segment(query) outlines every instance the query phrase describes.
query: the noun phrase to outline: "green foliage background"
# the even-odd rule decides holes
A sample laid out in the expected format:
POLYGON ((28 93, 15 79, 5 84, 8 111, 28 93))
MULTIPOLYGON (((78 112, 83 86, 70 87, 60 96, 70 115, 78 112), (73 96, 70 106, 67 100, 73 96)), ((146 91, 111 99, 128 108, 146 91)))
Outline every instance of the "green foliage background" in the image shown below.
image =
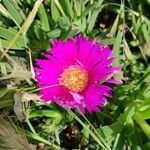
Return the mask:
POLYGON ((71 0, 1 0, 0 3, 0 116, 0 149, 14 149, 14 150, 43 148, 44 150, 49 149, 80 149, 99 150, 103 149, 122 150, 128 149, 139 150, 150 150, 150 64, 150 1, 148 0, 71 0), (118 77, 123 80, 123 84, 114 87, 113 99, 109 100, 106 106, 100 113, 86 114, 85 116, 75 111, 68 111, 52 104, 43 104, 39 99, 38 90, 35 85, 34 74, 33 68, 35 59, 40 57, 41 54, 49 50, 51 46, 50 42, 55 38, 63 40, 73 37, 78 34, 85 36, 90 36, 91 40, 96 37, 97 41, 101 41, 106 45, 110 45, 114 51, 113 55, 118 58, 115 64, 123 67, 118 77), (9 138, 12 132, 14 138, 9 138), (11 132, 2 132, 5 130, 11 132))

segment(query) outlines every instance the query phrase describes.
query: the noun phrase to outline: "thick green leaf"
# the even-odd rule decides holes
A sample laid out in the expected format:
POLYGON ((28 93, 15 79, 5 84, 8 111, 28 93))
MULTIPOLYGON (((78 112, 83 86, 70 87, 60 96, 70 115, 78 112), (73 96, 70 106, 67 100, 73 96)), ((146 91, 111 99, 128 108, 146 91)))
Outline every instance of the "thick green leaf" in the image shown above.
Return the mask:
POLYGON ((30 113, 29 117, 30 119, 33 118, 37 117, 41 117, 45 116, 46 117, 50 117, 58 119, 60 121, 62 118, 62 114, 58 111, 54 110, 50 110, 43 109, 39 110, 32 110, 30 113))

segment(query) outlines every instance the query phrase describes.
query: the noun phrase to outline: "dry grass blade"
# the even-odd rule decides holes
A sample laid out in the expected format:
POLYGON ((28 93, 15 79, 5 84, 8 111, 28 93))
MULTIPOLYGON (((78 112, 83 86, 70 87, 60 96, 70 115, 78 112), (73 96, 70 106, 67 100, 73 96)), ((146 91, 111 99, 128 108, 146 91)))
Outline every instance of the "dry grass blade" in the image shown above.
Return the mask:
POLYGON ((31 71, 32 75, 32 78, 35 78, 35 73, 33 67, 32 59, 31 50, 29 48, 29 54, 30 66, 31 71))
POLYGON ((28 143, 27 139, 21 130, 21 129, 18 128, 10 118, 4 116, 0 116, 0 149, 18 150, 24 150, 22 149, 30 150, 34 150, 35 148, 36 147, 28 143))
POLYGON ((6 55, 10 48, 14 43, 17 39, 18 37, 21 33, 25 34, 28 29, 33 21, 34 20, 34 16, 35 17, 39 7, 43 1, 44 0, 37 0, 34 5, 33 9, 32 10, 25 21, 20 29, 13 39, 9 44, 5 51, 3 53, 1 57, 0 56, 0 60, 3 59, 4 56, 8 57, 6 55))

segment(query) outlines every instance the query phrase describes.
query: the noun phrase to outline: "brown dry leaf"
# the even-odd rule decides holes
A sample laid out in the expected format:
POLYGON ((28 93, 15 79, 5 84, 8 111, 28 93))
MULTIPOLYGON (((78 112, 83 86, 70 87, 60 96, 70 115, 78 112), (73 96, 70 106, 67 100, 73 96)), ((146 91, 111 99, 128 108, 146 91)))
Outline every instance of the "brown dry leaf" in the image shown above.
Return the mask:
POLYGON ((15 103, 14 104, 13 109, 19 121, 22 121, 26 119, 27 118, 26 111, 24 105, 24 103, 22 101, 22 95, 24 95, 20 92, 16 92, 14 95, 14 99, 15 103))
POLYGON ((36 94, 29 93, 23 92, 19 92, 19 91, 14 94, 14 99, 15 103, 13 108, 16 115, 19 121, 22 121, 26 119, 27 117, 27 110, 26 112, 28 103, 30 100, 40 100, 40 96, 39 96, 36 94))
POLYGON ((31 93, 23 93, 22 99, 23 103, 24 101, 28 101, 32 100, 33 101, 37 100, 40 101, 41 100, 39 95, 31 93))

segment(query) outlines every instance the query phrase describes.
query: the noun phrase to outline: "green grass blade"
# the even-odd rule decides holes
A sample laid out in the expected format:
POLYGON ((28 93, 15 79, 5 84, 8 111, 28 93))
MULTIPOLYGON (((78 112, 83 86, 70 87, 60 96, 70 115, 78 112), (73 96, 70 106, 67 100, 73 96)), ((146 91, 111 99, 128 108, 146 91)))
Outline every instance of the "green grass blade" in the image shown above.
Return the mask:
MULTIPOLYGON (((15 30, 11 30, 11 28, 7 29, 0 27, 0 37, 4 39, 10 43, 17 33, 17 31, 15 30)), ((17 45, 21 47, 19 48, 25 47, 25 45, 24 40, 22 36, 18 36, 17 41, 16 39, 15 45, 17 45)), ((2 47, 7 48, 5 46, 2 47)))
POLYGON ((3 75, 7 75, 6 63, 4 62, 0 62, 0 68, 1 72, 3 75))
POLYGON ((72 116, 86 129, 93 138, 102 148, 106 150, 110 150, 110 148, 109 147, 105 147, 105 146, 100 140, 88 127, 89 126, 85 126, 87 125, 83 123, 85 122, 82 122, 80 118, 74 113, 71 111, 69 111, 72 116))
MULTIPOLYGON (((9 44, 8 45, 6 49, 3 53, 1 57, 0 58, 1 60, 5 55, 6 57, 6 55, 8 51, 14 44, 20 34, 23 33, 24 36, 25 34, 32 23, 35 17, 39 7, 43 1, 44 0, 37 0, 34 5, 33 9, 32 10, 28 16, 26 20, 20 29, 9 44)), ((15 61, 11 59, 12 63, 13 62, 15 61)), ((8 57, 7 58, 8 60, 8 57)))
POLYGON ((60 16, 60 14, 57 7, 56 6, 55 2, 53 1, 55 0, 51 0, 51 13, 52 19, 56 22, 57 22, 60 16))
POLYGON ((47 12, 43 4, 41 4, 41 6, 39 8, 38 14, 39 14, 41 25, 43 30, 46 31, 50 31, 50 27, 48 17, 47 12))
POLYGON ((4 16, 9 18, 10 16, 10 14, 2 4, 0 4, 0 11, 4 16))
POLYGON ((26 131, 26 135, 31 138, 35 140, 43 143, 50 146, 52 150, 61 150, 61 148, 60 147, 45 139, 36 134, 34 134, 30 132, 26 131))
POLYGON ((61 5, 65 11, 68 16, 72 19, 73 19, 74 15, 71 2, 70 0, 64 0, 59 2, 61 2, 61 5))
POLYGON ((123 49, 128 60, 133 60, 134 58, 134 56, 132 54, 128 44, 125 38, 124 37, 123 43, 124 47, 123 45, 123 49))
POLYGON ((84 18, 87 14, 88 16, 89 12, 95 9, 99 9, 100 6, 101 8, 101 3, 99 6, 97 2, 96 2, 92 4, 87 6, 82 12, 80 16, 79 15, 78 19, 81 19, 84 18))
MULTIPOLYGON (((121 43, 122 45, 122 39, 124 34, 123 30, 120 29, 118 32, 114 42, 113 49, 113 55, 114 57, 118 57, 120 53, 121 43)), ((117 60, 112 64, 116 65, 119 65, 119 58, 117 58, 117 60)))
POLYGON ((116 33, 119 20, 120 15, 118 14, 113 24, 109 34, 110 37, 114 37, 116 33))
POLYGON ((141 118, 140 114, 136 113, 134 116, 134 118, 139 125, 142 129, 150 141, 150 127, 145 120, 141 118))
POLYGON ((68 18, 65 13, 59 1, 58 0, 54 0, 55 3, 62 15, 67 22, 68 18))
POLYGON ((11 15, 17 24, 20 25, 23 21, 23 19, 20 13, 17 9, 14 2, 10 0, 3 0, 4 5, 7 9, 8 11, 11 15))
POLYGON ((80 16, 81 14, 82 7, 82 3, 81 0, 73 0, 74 4, 74 8, 75 14, 76 16, 80 16))
POLYGON ((143 34, 146 41, 148 44, 150 41, 150 33, 148 31, 147 27, 145 23, 143 23, 142 28, 143 34))

